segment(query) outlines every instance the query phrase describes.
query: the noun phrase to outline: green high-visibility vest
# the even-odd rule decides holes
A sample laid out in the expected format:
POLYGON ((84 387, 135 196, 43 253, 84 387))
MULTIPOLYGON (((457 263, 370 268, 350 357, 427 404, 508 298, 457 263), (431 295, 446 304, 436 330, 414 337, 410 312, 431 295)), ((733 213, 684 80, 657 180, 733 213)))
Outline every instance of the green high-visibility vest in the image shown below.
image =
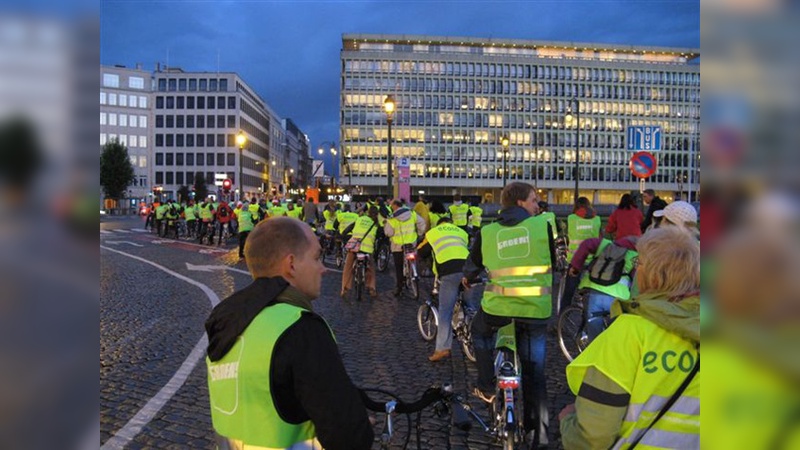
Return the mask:
MULTIPOLYGON (((613 285, 605 286, 592 282, 589 278, 588 273, 584 275, 579 284, 578 288, 590 288, 609 295, 617 299, 626 300, 630 298, 631 277, 630 275, 634 268, 634 264, 638 253, 633 250, 628 250, 625 255, 625 263, 621 279, 613 285)), ((598 249, 595 253, 595 257, 601 254, 606 247, 612 244, 611 240, 603 239, 598 249)))
POLYGON ((454 224, 462 227, 467 225, 467 214, 470 208, 468 204, 462 203, 458 205, 454 204, 449 206, 449 211, 452 218, 454 224))
POLYGON ((252 214, 249 210, 241 209, 238 214, 237 219, 239 232, 247 232, 251 231, 254 227, 254 222, 252 214))
POLYGON ((550 249, 546 218, 539 216, 532 216, 513 226, 503 226, 496 222, 481 228, 481 248, 484 265, 489 273, 489 282, 485 290, 481 305, 485 312, 498 316, 544 319, 551 316, 552 303, 551 298, 552 273, 550 249))
POLYGON ((394 233, 390 241, 396 245, 401 246, 405 244, 416 244, 418 237, 416 226, 417 214, 411 210, 409 219, 402 221, 396 218, 392 218, 388 219, 389 223, 394 231, 394 233))
POLYGON ((481 208, 477 206, 473 206, 468 209, 471 213, 470 220, 470 225, 474 228, 480 228, 482 219, 482 212, 483 212, 481 208))
POLYGON ((247 208, 250 213, 251 213, 251 217, 255 220, 257 220, 260 216, 260 208, 258 204, 256 203, 250 203, 247 208))
POLYGON ((433 213, 435 212, 431 212, 429 213, 429 217, 431 224, 431 228, 432 228, 436 227, 439 223, 442 217, 447 217, 448 215, 447 213, 443 214, 433 213))
POLYGON ((558 235, 558 231, 555 214, 552 212, 542 212, 540 215, 545 217, 550 225, 551 225, 553 238, 556 239, 558 235))
POLYGON ((196 215, 197 213, 195 204, 190 206, 186 206, 184 210, 185 218, 188 221, 192 220, 196 220, 196 215))
POLYGON ((287 214, 287 209, 282 206, 278 205, 274 205, 270 210, 270 212, 272 217, 277 217, 286 216, 287 214))
POLYGON ((350 225, 356 222, 359 217, 358 213, 350 212, 342 212, 338 214, 338 219, 339 227, 338 229, 339 233, 343 233, 346 228, 350 225))
POLYGON ((357 218, 352 233, 352 237, 361 241, 360 252, 372 254, 374 250, 374 243, 376 236, 378 225, 370 217, 365 215, 357 218))
POLYGON ((433 228, 426 233, 426 239, 433 249, 436 264, 440 265, 448 261, 459 259, 466 259, 469 254, 468 245, 469 237, 467 233, 460 228, 450 223, 444 223, 433 228))
MULTIPOLYGON (((626 449, 652 422, 661 409, 678 389, 698 361, 698 352, 692 343, 640 316, 632 314, 622 314, 581 353, 566 369, 568 384, 573 393, 577 394, 588 369, 595 368, 612 380, 630 394, 629 404, 619 434, 619 438, 612 449, 626 449), (620 346, 624 346, 625 351, 620 351, 620 346)), ((653 426, 644 436, 638 446, 642 448, 700 448, 700 377, 698 373, 692 380, 686 389, 670 409, 653 426)))
POLYGON ((200 218, 204 221, 209 221, 213 220, 212 205, 208 202, 205 206, 205 207, 201 204, 199 207, 199 214, 200 218))
POLYGON ((600 217, 596 215, 590 219, 582 218, 576 214, 572 214, 568 216, 568 238, 569 239, 567 260, 571 261, 575 252, 584 240, 599 237, 601 225, 601 221, 600 217))
POLYGON ((296 425, 283 421, 273 403, 272 386, 270 382, 272 357, 275 344, 287 329, 300 319, 304 309, 284 303, 278 303, 261 311, 239 337, 234 345, 222 359, 212 362, 206 357, 212 424, 218 434, 247 446, 263 447, 272 449, 287 448, 299 443, 312 442, 316 435, 314 426, 310 420, 296 425))
POLYGON ((286 211, 286 215, 288 216, 299 220, 302 210, 296 206, 291 210, 287 209, 286 211))
POLYGON ((332 231, 336 228, 334 228, 334 224, 336 219, 336 213, 331 211, 327 209, 326 208, 323 212, 323 216, 325 220, 325 230, 328 231, 332 231))

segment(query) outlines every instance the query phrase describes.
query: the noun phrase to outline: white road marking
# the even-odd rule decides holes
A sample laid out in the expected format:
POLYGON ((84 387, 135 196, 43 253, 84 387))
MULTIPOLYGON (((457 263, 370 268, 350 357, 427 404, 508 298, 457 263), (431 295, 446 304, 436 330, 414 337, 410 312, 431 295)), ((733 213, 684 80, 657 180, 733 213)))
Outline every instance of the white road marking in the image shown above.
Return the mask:
POLYGON ((103 229, 99 230, 101 235, 105 235, 112 234, 111 232, 107 230, 101 230, 103 229))
POLYGON ((129 241, 114 241, 106 240, 105 243, 108 244, 126 244, 137 247, 143 247, 143 245, 139 244, 129 241))
MULTIPOLYGON (((175 374, 159 392, 146 403, 144 407, 105 443, 101 446, 101 450, 121 449, 131 442, 168 402, 182 386, 198 363, 204 358, 208 342, 207 337, 204 332, 201 338, 175 374)), ((213 308, 221 301, 216 293, 207 286, 158 264, 144 258, 100 245, 102 249, 140 261, 155 267, 175 277, 200 288, 208 297, 213 308)))
POLYGON ((131 233, 131 231, 123 229, 115 229, 112 231, 119 233, 131 233))
POLYGON ((187 270, 196 271, 210 272, 216 270, 227 270, 244 274, 251 275, 250 272, 243 270, 224 265, 194 265, 187 262, 186 264, 187 270))
POLYGON ((130 230, 135 232, 142 233, 147 233, 150 231, 145 229, 139 228, 133 228, 130 230))

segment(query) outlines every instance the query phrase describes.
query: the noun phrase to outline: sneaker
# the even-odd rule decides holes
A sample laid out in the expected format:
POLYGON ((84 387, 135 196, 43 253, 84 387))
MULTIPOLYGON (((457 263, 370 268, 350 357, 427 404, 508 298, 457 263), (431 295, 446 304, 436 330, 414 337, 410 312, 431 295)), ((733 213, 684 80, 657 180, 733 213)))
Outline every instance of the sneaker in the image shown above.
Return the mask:
POLYGON ((487 403, 491 403, 493 402, 495 398, 495 394, 494 392, 488 393, 484 392, 484 391, 477 387, 476 386, 473 390, 473 395, 480 399, 481 400, 487 403))

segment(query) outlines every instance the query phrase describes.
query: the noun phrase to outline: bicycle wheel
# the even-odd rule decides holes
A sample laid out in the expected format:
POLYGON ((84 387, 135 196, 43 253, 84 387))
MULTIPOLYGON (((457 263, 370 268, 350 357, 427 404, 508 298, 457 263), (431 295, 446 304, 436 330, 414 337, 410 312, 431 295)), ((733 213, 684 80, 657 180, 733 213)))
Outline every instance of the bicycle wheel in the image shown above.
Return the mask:
POLYGON ((571 362, 589 345, 588 337, 585 331, 585 326, 584 313, 582 308, 573 304, 563 310, 558 319, 557 330, 559 345, 566 358, 571 362))
POLYGON ((377 270, 380 272, 384 272, 388 268, 390 256, 390 250, 388 246, 384 244, 380 244, 376 256, 376 260, 377 270))
POLYGON ((344 260, 344 249, 342 248, 338 248, 338 246, 335 250, 335 265, 337 269, 341 268, 343 264, 344 260))
POLYGON ((426 302, 419 307, 417 315, 417 322, 420 333, 424 340, 429 341, 433 340, 436 336, 438 328, 438 321, 439 321, 437 309, 426 302))
POLYGON ((556 315, 560 315, 561 311, 561 306, 563 301, 563 297, 565 292, 567 274, 566 272, 562 272, 559 278, 558 292, 556 298, 556 315))
POLYGON ((362 301, 363 290, 365 282, 364 266, 360 263, 356 263, 354 280, 355 286, 355 290, 354 294, 357 301, 362 301))

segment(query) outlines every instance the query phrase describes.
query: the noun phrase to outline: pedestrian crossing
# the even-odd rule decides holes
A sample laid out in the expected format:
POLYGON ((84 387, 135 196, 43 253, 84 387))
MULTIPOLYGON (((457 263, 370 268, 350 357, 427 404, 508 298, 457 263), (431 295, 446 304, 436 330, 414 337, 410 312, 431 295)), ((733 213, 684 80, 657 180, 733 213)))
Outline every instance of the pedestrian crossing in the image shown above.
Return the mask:
POLYGON ((149 233, 149 231, 141 228, 134 228, 130 229, 114 229, 106 230, 100 229, 100 236, 105 237, 117 235, 129 234, 138 233, 149 233))

